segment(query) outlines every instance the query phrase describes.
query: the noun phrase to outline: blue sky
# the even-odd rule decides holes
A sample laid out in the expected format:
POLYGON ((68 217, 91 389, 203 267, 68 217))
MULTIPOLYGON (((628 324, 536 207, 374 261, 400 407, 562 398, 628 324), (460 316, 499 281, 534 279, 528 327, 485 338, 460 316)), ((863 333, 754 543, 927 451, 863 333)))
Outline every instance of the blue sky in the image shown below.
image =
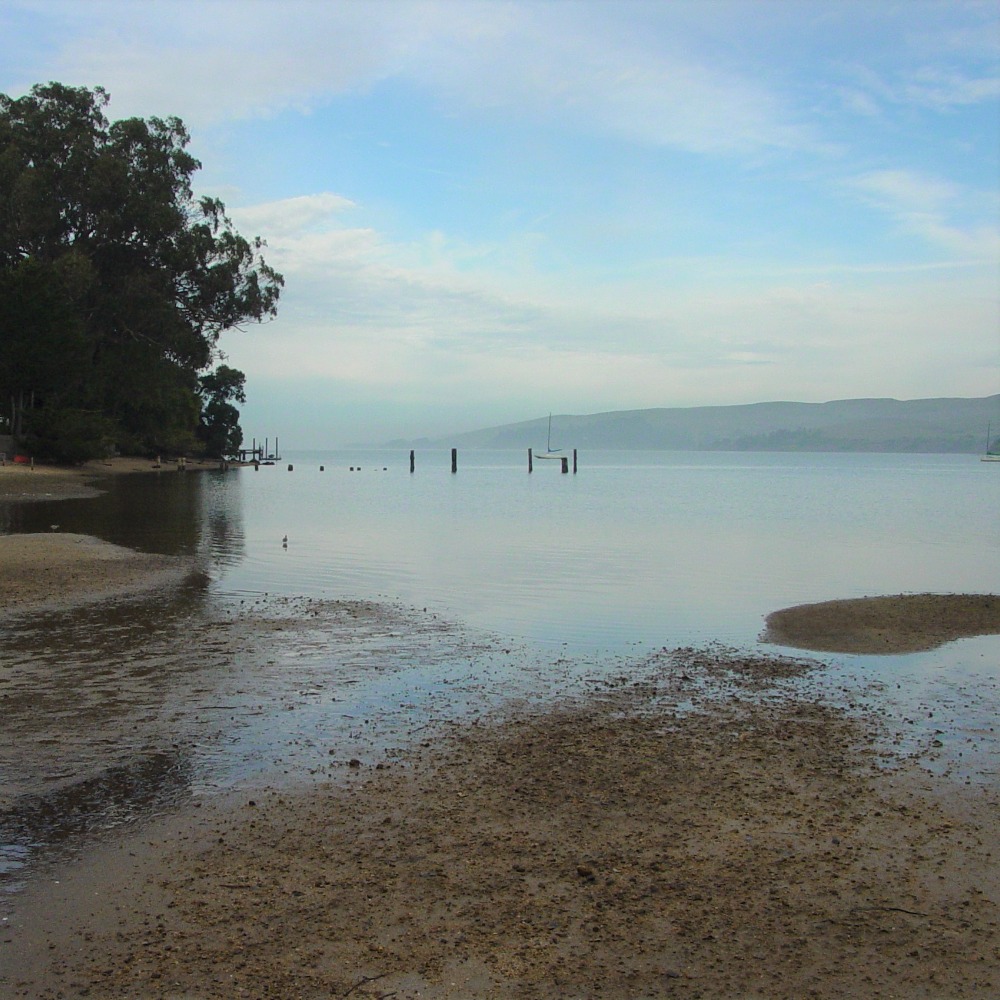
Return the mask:
POLYGON ((994 3, 876 0, 699 0, 695 2, 410 2, 6 1, 0 9, 0 90, 14 96, 45 80, 108 88, 112 117, 178 114, 189 126, 194 154, 203 162, 196 188, 224 199, 240 232, 268 240, 267 257, 287 278, 278 320, 224 337, 228 360, 248 374, 247 435, 280 435, 285 447, 312 447, 461 431, 554 413, 867 396, 975 396, 1000 392, 1000 15, 994 3))

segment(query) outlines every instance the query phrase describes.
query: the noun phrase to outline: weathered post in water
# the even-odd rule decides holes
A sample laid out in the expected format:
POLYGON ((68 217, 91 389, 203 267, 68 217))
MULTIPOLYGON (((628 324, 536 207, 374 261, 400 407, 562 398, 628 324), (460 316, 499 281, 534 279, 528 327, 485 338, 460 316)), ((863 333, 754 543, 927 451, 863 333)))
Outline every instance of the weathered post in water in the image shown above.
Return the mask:
POLYGON ((411 448, 409 455, 410 472, 413 473, 415 468, 415 452, 411 448))
POLYGON ((573 450, 573 475, 577 474, 577 450, 575 447, 573 450))
POLYGON ((457 448, 451 448, 451 471, 453 474, 457 472, 457 448))
POLYGON ((561 470, 562 474, 567 474, 569 470, 569 461, 567 457, 562 457, 560 461, 561 463, 561 470))
POLYGON ((529 447, 527 451, 528 455, 528 472, 529 474, 533 472, 533 453, 532 448, 529 447))

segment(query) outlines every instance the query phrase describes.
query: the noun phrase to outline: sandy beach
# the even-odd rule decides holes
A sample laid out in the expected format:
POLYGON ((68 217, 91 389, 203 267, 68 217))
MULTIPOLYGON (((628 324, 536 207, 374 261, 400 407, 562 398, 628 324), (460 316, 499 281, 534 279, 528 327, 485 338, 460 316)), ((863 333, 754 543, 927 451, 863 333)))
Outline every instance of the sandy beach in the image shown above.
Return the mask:
MULTIPOLYGON (((639 683, 626 674, 552 705, 512 704, 471 724, 442 724, 432 736, 376 763, 352 761, 339 780, 299 789, 276 785, 196 804, 102 843, 37 882, 19 900, 15 919, 0 926, 0 977, 8 995, 23 997, 702 997, 995 997, 1000 991, 1000 795, 995 770, 968 784, 930 773, 920 756, 893 758, 880 711, 843 703, 822 659, 786 656, 765 646, 755 651, 711 647, 654 653, 639 683)), ((806 650, 901 652, 934 647, 959 636, 1000 632, 1000 599, 995 595, 879 595, 873 598, 777 610, 766 622, 765 640, 806 650)), ((0 539, 0 576, 18 612, 165 584, 180 570, 88 538, 55 534, 0 539), (30 590, 31 565, 44 582, 30 590)), ((54 488, 86 488, 85 475, 71 482, 54 488)))
MULTIPOLYGON (((136 552, 91 537, 59 531, 58 505, 54 506, 51 533, 39 534, 0 535, 0 616, 29 610, 38 612, 144 593, 175 585, 196 571, 193 561, 136 552)), ((100 477, 155 471, 155 464, 148 459, 123 457, 93 462, 72 468, 37 465, 33 468, 9 463, 0 467, 0 502, 37 502, 90 498, 100 494, 100 477)), ((176 463, 159 465, 164 474, 176 474, 176 463)), ((191 465, 190 469, 217 468, 218 462, 191 465)))

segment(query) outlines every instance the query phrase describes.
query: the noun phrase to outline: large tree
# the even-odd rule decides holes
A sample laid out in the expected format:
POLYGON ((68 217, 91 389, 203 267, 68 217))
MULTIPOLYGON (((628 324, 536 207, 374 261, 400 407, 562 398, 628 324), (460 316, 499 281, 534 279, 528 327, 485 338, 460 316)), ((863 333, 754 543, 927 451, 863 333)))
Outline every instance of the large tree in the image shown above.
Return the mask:
MULTIPOLYGON (((35 446, 59 458, 80 458, 111 444, 133 451, 185 450, 205 443, 205 406, 219 402, 201 381, 220 360, 219 337, 226 330, 274 316, 283 278, 263 261, 261 238, 247 240, 235 231, 220 200, 192 195, 191 177, 202 166, 187 150, 189 135, 179 118, 108 120, 104 113, 110 98, 104 90, 49 83, 16 100, 0 94, 0 391, 14 434, 33 438, 35 446)), ((224 383, 233 385, 233 369, 225 369, 224 383)))

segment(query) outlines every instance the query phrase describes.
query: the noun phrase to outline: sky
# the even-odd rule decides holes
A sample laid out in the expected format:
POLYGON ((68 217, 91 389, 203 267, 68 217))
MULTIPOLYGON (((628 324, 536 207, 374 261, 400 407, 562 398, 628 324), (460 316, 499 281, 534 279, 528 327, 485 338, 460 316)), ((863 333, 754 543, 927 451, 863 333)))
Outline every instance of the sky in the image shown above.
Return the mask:
POLYGON ((19 97, 35 83, 102 86, 111 93, 110 118, 178 115, 191 131, 196 193, 221 197, 239 232, 266 240, 265 257, 286 279, 276 321, 227 332, 220 343, 227 362, 247 373, 246 437, 280 436, 283 448, 315 448, 442 435, 561 413, 869 397, 981 396, 1000 392, 1000 8, 993 1, 855 0, 501 0, 281 0, 5 0, 0 7, 0 92, 19 97))

